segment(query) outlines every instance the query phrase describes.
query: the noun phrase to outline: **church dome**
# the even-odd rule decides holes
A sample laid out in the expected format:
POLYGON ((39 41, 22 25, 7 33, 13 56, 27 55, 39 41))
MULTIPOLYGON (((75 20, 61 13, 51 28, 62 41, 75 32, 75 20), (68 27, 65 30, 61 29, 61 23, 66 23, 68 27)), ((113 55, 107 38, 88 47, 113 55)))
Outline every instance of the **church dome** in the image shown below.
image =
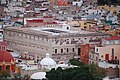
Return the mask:
POLYGON ((6 47, 5 42, 0 42, 0 63, 3 65, 0 65, 2 71, 3 70, 9 70, 11 72, 15 72, 16 71, 16 67, 14 59, 11 54, 7 51, 6 52, 6 47))
POLYGON ((10 53, 6 51, 0 51, 0 62, 9 62, 14 61, 14 59, 10 53))
POLYGON ((7 51, 6 50, 6 46, 4 41, 2 42, 0 42, 0 62, 9 62, 14 61, 14 59, 11 54, 7 51))
POLYGON ((53 59, 49 57, 49 53, 47 53, 45 58, 43 58, 40 62, 41 65, 46 66, 51 66, 56 65, 56 63, 53 59))

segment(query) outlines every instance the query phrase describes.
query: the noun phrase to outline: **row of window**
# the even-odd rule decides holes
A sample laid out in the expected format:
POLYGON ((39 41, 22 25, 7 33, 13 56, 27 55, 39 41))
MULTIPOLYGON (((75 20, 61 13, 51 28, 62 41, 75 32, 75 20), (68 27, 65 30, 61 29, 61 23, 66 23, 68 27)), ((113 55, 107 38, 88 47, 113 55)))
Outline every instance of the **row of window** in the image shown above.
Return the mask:
MULTIPOLYGON (((10 70, 10 66, 8 64, 5 69, 8 70, 10 70)), ((1 67, 0 65, 0 71, 3 69, 2 65, 1 67)))
MULTIPOLYGON (((68 47, 65 51, 68 53, 69 51, 68 47)), ((58 53, 58 49, 55 49, 55 53, 58 53)), ((76 49, 72 48, 72 52, 75 52, 75 50, 76 49)), ((64 49, 61 49, 61 53, 65 52, 64 51, 64 49)))
MULTIPOLYGON (((13 36, 13 37, 17 36, 21 38, 25 38, 38 40, 44 40, 48 41, 48 39, 45 39, 38 36, 34 36, 25 34, 15 33, 10 32, 6 32, 9 36, 13 36)), ((55 41, 59 41, 57 40, 61 41, 65 41, 66 42, 67 40, 68 44, 69 42, 68 43, 69 39, 64 39, 66 40, 61 39, 62 40, 57 39, 59 40, 55 39, 55 41)), ((76 39, 72 38, 74 39, 71 39, 71 41, 81 40, 81 38, 76 39)), ((88 39, 86 38, 85 36, 84 40, 88 39)), ((97 40, 99 38, 97 37, 96 37, 97 40)), ((93 38, 90 38, 91 41, 93 38)), ((53 39, 52 41, 54 41, 53 39)), ((102 38, 103 38, 103 37, 102 36, 102 38)), ((82 39, 83 39, 83 38, 82 37, 82 39)), ((94 39, 95 39, 95 38, 94 38, 94 39)))
POLYGON ((16 36, 22 38, 31 39, 40 40, 44 40, 48 41, 48 39, 45 39, 38 36, 36 36, 24 34, 17 33, 7 32, 7 35, 10 36, 15 37, 16 36))
POLYGON ((0 48, 1 52, 2 50, 6 50, 5 46, 1 46, 0 48))
POLYGON ((115 40, 117 41, 106 41, 106 44, 120 44, 120 40, 115 40))
MULTIPOLYGON (((45 49, 43 48, 42 48, 39 46, 27 44, 19 43, 11 42, 7 42, 8 45, 19 45, 31 47, 41 49, 45 49)), ((47 48, 46 50, 48 50, 47 48)))
POLYGON ((97 56, 93 54, 94 55, 89 55, 89 58, 93 60, 98 60, 98 57, 97 56))
POLYGON ((93 61, 89 61, 90 64, 98 64, 93 61))
MULTIPOLYGON (((25 54, 23 53, 22 52, 21 57, 34 60, 35 58, 35 56, 31 54, 25 54)), ((40 56, 37 56, 37 60, 40 60, 41 59, 40 56)))

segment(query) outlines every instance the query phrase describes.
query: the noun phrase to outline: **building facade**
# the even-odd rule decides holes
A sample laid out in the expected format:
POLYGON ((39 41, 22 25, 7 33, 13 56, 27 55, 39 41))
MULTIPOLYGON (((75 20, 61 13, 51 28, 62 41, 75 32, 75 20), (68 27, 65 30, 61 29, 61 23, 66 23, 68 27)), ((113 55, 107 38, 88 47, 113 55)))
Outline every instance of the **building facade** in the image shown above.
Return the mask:
POLYGON ((86 45, 81 45, 80 48, 81 49, 80 58, 81 62, 85 64, 88 64, 89 60, 89 54, 90 48, 89 44, 84 44, 86 45))
POLYGON ((105 60, 109 61, 107 60, 118 60, 118 56, 116 56, 120 53, 119 48, 120 50, 120 37, 118 36, 111 36, 111 37, 103 39, 102 42, 102 46, 100 47, 95 47, 95 53, 98 53, 99 55, 99 60, 104 61, 105 60))
POLYGON ((50 56, 57 61, 64 60, 68 60, 74 58, 77 54, 77 57, 80 53, 80 45, 85 43, 88 44, 96 44, 100 43, 101 38, 104 38, 108 36, 107 34, 103 33, 92 32, 82 31, 78 32, 80 31, 65 30, 61 29, 49 28, 38 28, 40 27, 32 28, 16 28, 8 27, 4 29, 4 39, 7 43, 7 47, 11 49, 16 50, 21 52, 21 56, 25 58, 34 59, 36 62, 42 59, 46 53, 50 52, 50 56))
POLYGON ((119 48, 120 50, 120 45, 111 45, 107 46, 101 47, 96 47, 95 50, 95 52, 99 54, 99 60, 102 61, 107 60, 105 61, 116 59, 117 61, 118 57, 117 54, 120 53, 119 48))
POLYGON ((89 53, 89 64, 98 64, 99 58, 98 60, 99 54, 97 53, 95 53, 92 49, 89 53))
POLYGON ((92 27, 96 26, 97 22, 98 21, 92 20, 81 20, 80 22, 79 20, 80 26, 80 28, 86 30, 91 30, 92 27))
POLYGON ((16 70, 16 65, 14 59, 11 54, 7 51, 6 52, 6 47, 5 42, 0 42, 0 71, 6 71, 6 70, 11 72, 15 72, 16 70))

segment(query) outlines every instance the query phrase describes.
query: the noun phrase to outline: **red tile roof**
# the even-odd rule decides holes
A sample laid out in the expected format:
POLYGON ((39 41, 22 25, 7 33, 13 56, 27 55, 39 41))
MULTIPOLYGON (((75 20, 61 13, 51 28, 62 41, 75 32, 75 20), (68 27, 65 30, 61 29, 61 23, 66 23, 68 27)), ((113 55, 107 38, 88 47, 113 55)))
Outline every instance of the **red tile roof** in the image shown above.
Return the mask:
POLYGON ((43 22, 45 21, 38 19, 40 20, 27 20, 27 22, 35 23, 39 23, 52 24, 59 24, 56 22, 43 22))
POLYGON ((43 20, 27 20, 27 22, 31 22, 38 23, 43 23, 43 20))
POLYGON ((105 40, 120 40, 120 36, 112 36, 108 38, 105 38, 105 40))
POLYGON ((0 51, 0 62, 4 62, 2 61, 6 62, 10 62, 15 60, 14 59, 11 54, 7 51, 0 51))

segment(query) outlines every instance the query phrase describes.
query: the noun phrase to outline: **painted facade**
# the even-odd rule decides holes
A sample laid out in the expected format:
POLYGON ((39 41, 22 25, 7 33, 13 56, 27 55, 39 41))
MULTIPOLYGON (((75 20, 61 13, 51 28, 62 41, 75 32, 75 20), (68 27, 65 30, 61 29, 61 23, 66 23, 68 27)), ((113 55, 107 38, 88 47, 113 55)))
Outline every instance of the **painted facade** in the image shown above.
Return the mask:
POLYGON ((89 60, 89 54, 90 48, 89 44, 85 44, 87 45, 81 45, 80 48, 80 52, 81 50, 80 55, 80 59, 82 63, 87 64, 88 64, 89 60))
POLYGON ((0 71, 3 71, 1 70, 5 71, 6 70, 11 72, 15 72, 16 70, 16 65, 14 60, 12 56, 9 52, 6 51, 6 47, 5 42, 0 42, 0 71))
POLYGON ((86 30, 92 30, 90 29, 94 26, 96 26, 97 22, 98 21, 93 21, 85 20, 81 20, 80 22, 79 20, 80 26, 80 28, 86 30))

